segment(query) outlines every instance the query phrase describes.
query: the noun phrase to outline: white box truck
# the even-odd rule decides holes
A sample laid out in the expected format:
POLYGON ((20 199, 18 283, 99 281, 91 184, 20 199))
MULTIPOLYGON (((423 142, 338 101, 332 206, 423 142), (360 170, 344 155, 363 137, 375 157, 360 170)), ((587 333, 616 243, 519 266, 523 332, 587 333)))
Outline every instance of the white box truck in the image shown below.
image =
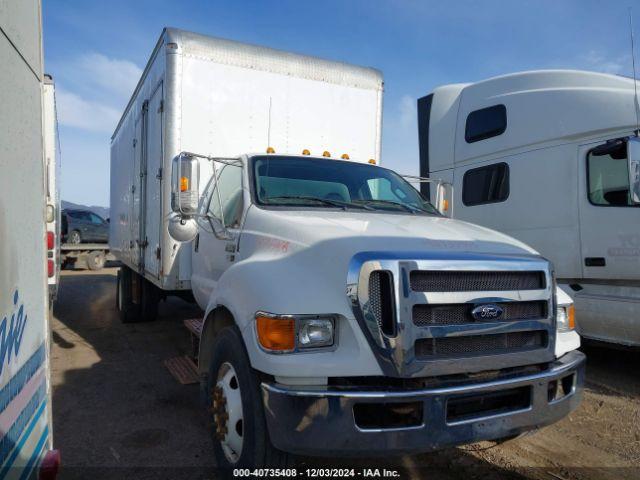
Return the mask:
POLYGON ((425 451, 486 439, 505 439, 559 420, 579 405, 584 377, 584 355, 577 351, 579 337, 571 327, 571 300, 555 287, 551 265, 525 244, 487 229, 444 217, 401 176, 377 165, 380 150, 382 79, 379 71, 165 28, 112 139, 110 248, 124 264, 118 275, 117 306, 124 322, 154 318, 159 295, 192 295, 205 313, 191 328, 199 338, 197 367, 213 426, 215 459, 220 467, 283 465, 292 455, 369 455, 425 451))
POLYGON ((557 70, 514 73, 475 83, 441 86, 419 101, 421 175, 446 179, 454 185, 450 211, 455 217, 504 232, 532 246, 552 262, 560 285, 574 299, 577 316, 577 330, 585 338, 640 347, 640 145, 638 137, 637 106, 633 78, 583 71, 557 70))
POLYGON ((0 110, 0 479, 34 478, 54 479, 59 461, 58 453, 52 450, 51 397, 49 375, 49 335, 45 214, 45 167, 43 128, 43 97, 44 93, 40 2, 33 0, 18 2, 3 2, 0 6, 0 110))

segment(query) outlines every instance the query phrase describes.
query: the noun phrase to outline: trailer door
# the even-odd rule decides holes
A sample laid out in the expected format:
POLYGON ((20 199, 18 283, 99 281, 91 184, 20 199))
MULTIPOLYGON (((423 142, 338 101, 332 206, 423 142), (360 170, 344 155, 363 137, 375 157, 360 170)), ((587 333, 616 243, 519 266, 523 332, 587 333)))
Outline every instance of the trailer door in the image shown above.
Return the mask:
POLYGON ((143 251, 144 259, 144 268, 146 273, 156 278, 159 278, 160 252, 160 229, 162 213, 161 188, 162 174, 161 168, 163 147, 162 142, 163 88, 162 81, 157 87, 148 102, 148 107, 146 112, 145 167, 144 178, 146 182, 144 189, 145 198, 144 202, 145 212, 144 218, 145 224, 143 251))

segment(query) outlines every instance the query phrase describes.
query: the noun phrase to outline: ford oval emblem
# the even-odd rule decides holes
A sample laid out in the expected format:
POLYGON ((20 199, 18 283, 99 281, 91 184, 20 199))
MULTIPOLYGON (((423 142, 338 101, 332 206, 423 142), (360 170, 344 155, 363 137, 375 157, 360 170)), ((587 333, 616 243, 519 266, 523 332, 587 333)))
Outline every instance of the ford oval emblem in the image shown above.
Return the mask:
POLYGON ((504 312, 503 308, 498 305, 494 304, 486 304, 475 307, 471 312, 471 314, 475 320, 495 320, 501 318, 504 312))

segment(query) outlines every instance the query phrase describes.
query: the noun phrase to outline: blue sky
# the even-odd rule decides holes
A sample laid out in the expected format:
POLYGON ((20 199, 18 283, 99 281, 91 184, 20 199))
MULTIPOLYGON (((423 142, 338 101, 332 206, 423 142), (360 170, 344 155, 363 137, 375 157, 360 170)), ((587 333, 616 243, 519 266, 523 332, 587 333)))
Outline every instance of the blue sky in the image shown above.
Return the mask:
MULTIPOLYGON (((418 173, 417 127, 415 100, 442 84, 475 81, 515 71, 548 68, 575 68, 631 75, 628 18, 628 8, 634 0, 612 1, 414 1, 406 0, 280 1, 128 0, 88 1, 43 0, 45 68, 56 80, 62 164, 62 198, 73 202, 109 206, 109 141, 113 130, 164 25, 382 69, 385 81, 382 163, 404 174, 418 173)), ((640 8, 635 8, 636 38, 639 44, 640 8)))

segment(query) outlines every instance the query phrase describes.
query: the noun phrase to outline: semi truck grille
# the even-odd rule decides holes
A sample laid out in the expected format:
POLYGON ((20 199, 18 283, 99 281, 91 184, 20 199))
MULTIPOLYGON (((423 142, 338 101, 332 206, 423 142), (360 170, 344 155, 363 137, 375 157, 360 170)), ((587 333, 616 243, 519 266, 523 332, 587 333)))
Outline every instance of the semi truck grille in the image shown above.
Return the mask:
POLYGON ((417 340, 415 344, 416 357, 423 360, 447 357, 459 357, 511 353, 513 353, 547 347, 547 332, 542 330, 530 331, 483 335, 462 336, 439 338, 426 338, 417 340))
POLYGON ((507 302, 497 303, 503 310, 503 314, 499 320, 477 320, 472 316, 471 311, 478 305, 469 303, 461 304, 418 304, 413 306, 413 322, 416 326, 423 327, 430 326, 447 325, 470 324, 479 322, 494 321, 511 321, 537 319, 542 319, 547 317, 547 301, 527 301, 525 302, 507 302))
POLYGON ((505 291, 545 289, 545 274, 541 271, 441 271, 415 270, 410 273, 410 283, 412 291, 425 292, 456 292, 479 291, 505 291))

